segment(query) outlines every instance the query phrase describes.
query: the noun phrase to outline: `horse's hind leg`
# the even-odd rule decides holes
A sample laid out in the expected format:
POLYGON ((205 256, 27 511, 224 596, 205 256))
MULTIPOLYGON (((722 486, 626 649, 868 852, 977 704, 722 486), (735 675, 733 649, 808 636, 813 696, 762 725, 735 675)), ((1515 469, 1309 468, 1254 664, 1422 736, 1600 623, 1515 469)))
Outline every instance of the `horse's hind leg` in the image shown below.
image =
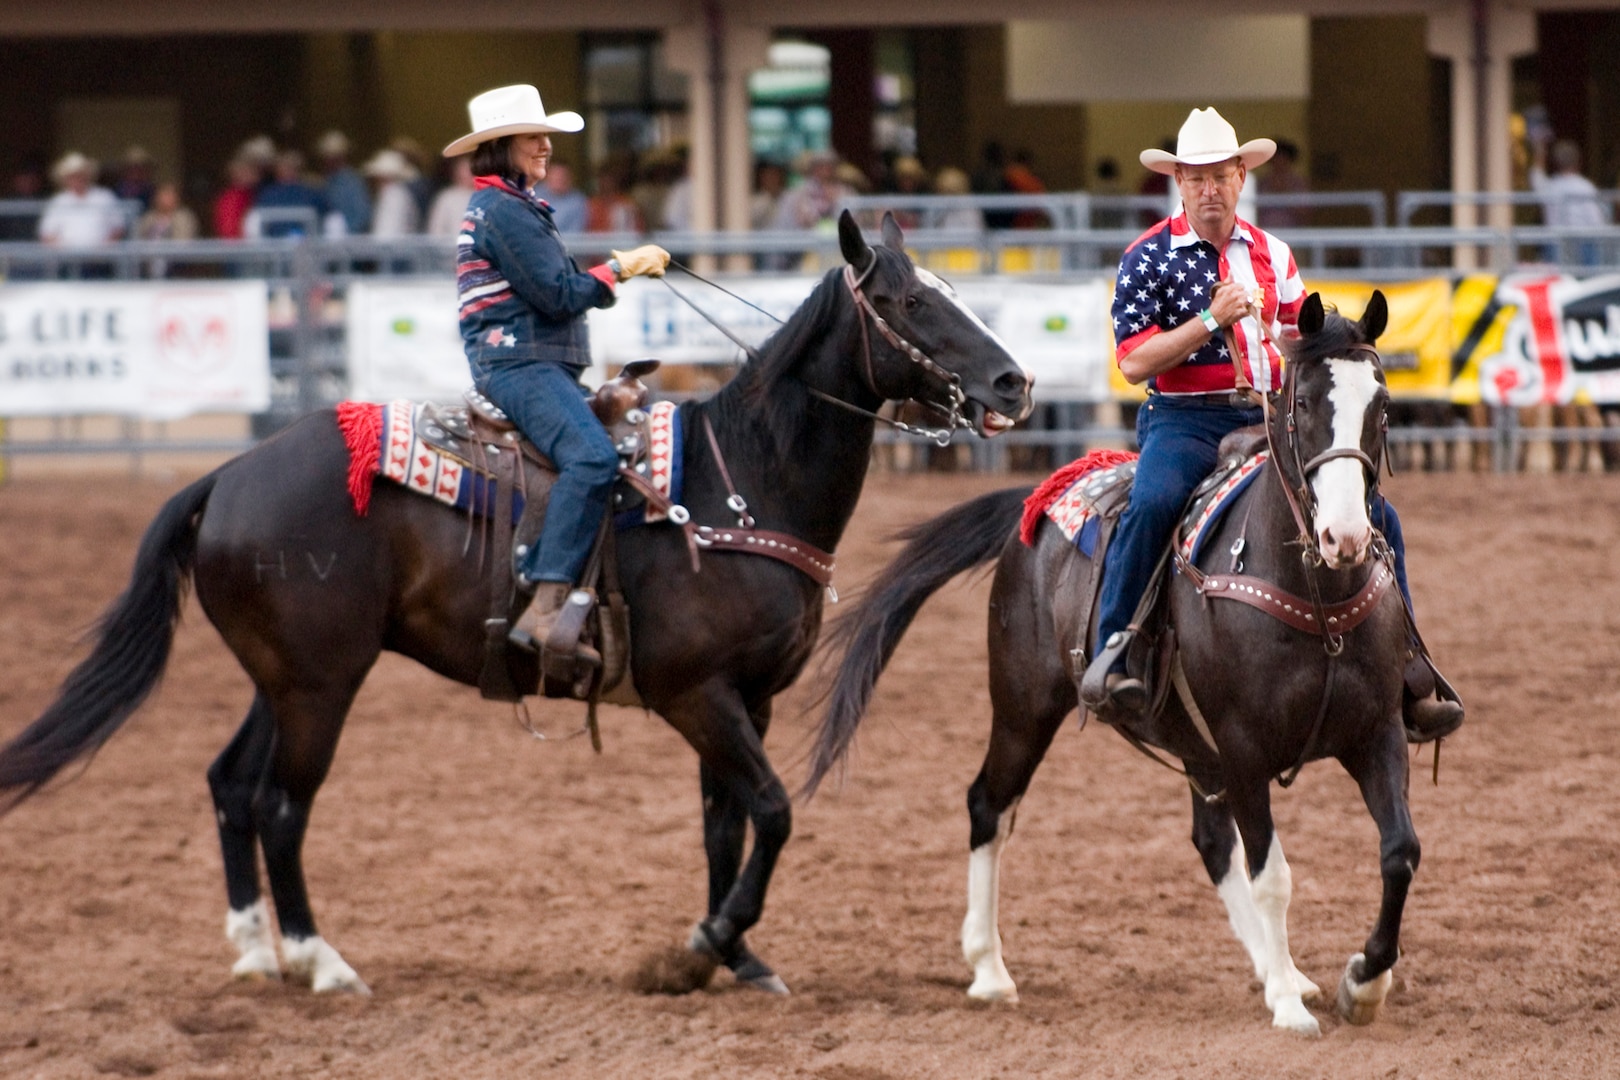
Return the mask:
POLYGON ((1392 984, 1392 968, 1399 955, 1399 931, 1407 895, 1419 863, 1420 847, 1408 809, 1408 762, 1403 734, 1398 725, 1385 725, 1382 741, 1359 758, 1343 763, 1358 785, 1380 832, 1380 862, 1383 890, 1378 921, 1362 952, 1351 956, 1339 985, 1337 1003, 1340 1014, 1352 1024, 1368 1024, 1375 1018, 1392 984))
POLYGON ((269 771, 253 800, 253 817, 264 853, 266 870, 281 930, 283 954, 289 974, 308 979, 316 992, 341 991, 369 994, 369 989, 349 964, 317 933, 304 879, 301 850, 313 799, 329 768, 355 688, 344 691, 331 689, 287 692, 275 695, 271 707, 277 723, 269 771))
MULTIPOLYGON (((1225 907, 1234 933, 1247 952, 1257 979, 1263 985, 1267 982, 1270 964, 1264 921, 1255 902, 1242 839, 1224 802, 1209 803, 1194 791, 1193 795, 1193 841, 1225 907)), ((1289 955, 1287 975, 1305 1001, 1320 996, 1320 988, 1298 971, 1289 955)), ((1207 791, 1219 784, 1216 778, 1198 777, 1207 791)))
POLYGON ((1244 846, 1254 904, 1261 920, 1265 972, 1265 1003, 1273 1012, 1273 1026, 1312 1036, 1320 1034, 1320 1025, 1303 1004, 1303 991, 1312 984, 1298 985, 1288 943, 1287 914, 1292 892, 1291 873, 1274 828, 1270 810, 1268 778, 1263 776, 1246 784, 1228 783, 1227 797, 1244 846))
POLYGON ((993 708, 992 730, 985 760, 967 795, 970 830, 968 908, 962 927, 962 953, 975 972, 968 996, 981 1000, 1017 1002, 1017 987, 1004 963, 998 921, 1000 858, 1014 825, 1017 806, 1065 717, 1076 707, 1077 693, 1064 671, 1058 649, 1049 632, 1050 615, 1043 605, 1005 601, 999 574, 991 610, 990 685, 993 708), (1002 624, 999 613, 1006 612, 1006 623, 1002 624))
MULTIPOLYGON (((746 838, 747 806, 708 764, 700 764, 700 780, 703 803, 704 840, 709 872, 708 915, 711 919, 719 915, 725 900, 738 879, 743 860, 746 838)), ((725 961, 739 981, 776 991, 780 981, 766 964, 753 954, 739 933, 733 954, 725 961)), ((755 729, 762 740, 769 725, 770 709, 768 704, 753 715, 755 729)))
POLYGON ((207 773, 215 808, 222 852, 229 910, 226 919, 226 935, 240 952, 231 972, 238 978, 279 978, 281 973, 271 929, 269 910, 261 895, 258 868, 258 836, 254 821, 253 800, 268 766, 275 725, 264 699, 257 695, 241 727, 207 773))

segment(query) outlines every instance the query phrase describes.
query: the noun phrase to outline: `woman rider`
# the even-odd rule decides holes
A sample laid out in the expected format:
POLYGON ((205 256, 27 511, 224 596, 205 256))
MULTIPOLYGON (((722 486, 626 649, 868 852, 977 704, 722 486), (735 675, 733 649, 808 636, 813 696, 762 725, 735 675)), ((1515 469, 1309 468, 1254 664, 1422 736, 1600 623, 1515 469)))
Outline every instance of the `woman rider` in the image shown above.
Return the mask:
POLYGON ((473 131, 445 147, 444 157, 470 152, 475 185, 458 237, 457 266, 461 332, 476 388, 509 416, 518 428, 558 469, 539 541, 524 555, 518 575, 536 590, 530 605, 509 634, 514 645, 539 652, 580 572, 603 518, 618 459, 609 436, 589 408, 579 377, 590 363, 586 312, 614 304, 616 283, 637 275, 662 275, 670 255, 653 244, 617 253, 607 263, 582 272, 563 246, 548 204, 531 190, 545 177, 551 153, 549 133, 581 131, 583 119, 574 111, 547 115, 535 86, 517 84, 475 96, 467 105, 473 131))

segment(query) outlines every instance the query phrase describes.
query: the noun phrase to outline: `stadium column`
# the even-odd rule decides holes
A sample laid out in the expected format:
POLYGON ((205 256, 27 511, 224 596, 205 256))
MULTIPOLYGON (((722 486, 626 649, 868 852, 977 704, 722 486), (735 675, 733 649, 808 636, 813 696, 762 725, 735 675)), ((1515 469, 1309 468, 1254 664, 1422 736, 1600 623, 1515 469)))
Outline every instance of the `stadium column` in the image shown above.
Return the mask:
MULTIPOLYGON (((689 166, 693 197, 692 220, 694 230, 748 231, 748 209, 752 183, 752 160, 748 123, 748 75, 765 64, 770 29, 741 22, 742 16, 714 0, 703 4, 704 20, 666 30, 666 62, 671 69, 688 75, 690 149, 689 166)), ((713 261, 705 258, 702 262, 713 268, 713 261)))
MULTIPOLYGON (((1510 125, 1513 59, 1536 50, 1536 24, 1534 12, 1510 8, 1501 0, 1473 0, 1427 18, 1427 50, 1431 54, 1451 61, 1451 134, 1452 190, 1457 194, 1512 191, 1512 153, 1510 125)), ((1483 222, 1500 229, 1511 225, 1513 207, 1503 204, 1490 208, 1483 222)), ((1458 227, 1470 227, 1482 222, 1473 207, 1458 205, 1452 220, 1458 227)), ((1478 266, 1476 248, 1459 245, 1453 265, 1461 269, 1478 266)))

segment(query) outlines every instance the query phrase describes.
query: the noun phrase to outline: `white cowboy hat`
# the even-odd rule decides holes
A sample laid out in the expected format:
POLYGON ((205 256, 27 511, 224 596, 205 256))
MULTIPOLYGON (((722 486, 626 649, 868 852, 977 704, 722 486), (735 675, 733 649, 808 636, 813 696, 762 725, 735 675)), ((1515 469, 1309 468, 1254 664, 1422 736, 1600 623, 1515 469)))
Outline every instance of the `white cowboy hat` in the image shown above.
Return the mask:
POLYGON ((473 131, 446 145, 442 156, 451 157, 468 152, 481 143, 501 136, 529 133, 572 133, 582 130, 584 119, 576 112, 561 112, 548 115, 544 110, 538 90, 533 85, 522 84, 498 88, 481 94, 469 100, 468 111, 473 131))
POLYGON ((1215 108, 1193 109, 1179 131, 1175 154, 1156 148, 1142 151, 1139 156, 1141 163, 1150 170, 1166 175, 1173 174, 1178 164, 1193 166, 1214 164, 1234 158, 1240 159, 1246 168, 1252 168, 1270 159, 1276 151, 1276 143, 1270 138, 1257 138, 1239 145, 1234 127, 1220 115, 1215 108))
POLYGON ((378 179, 391 180, 414 180, 418 174, 403 153, 393 149, 384 149, 377 152, 361 171, 367 176, 378 179))
POLYGON ((59 182, 71 175, 82 173, 94 176, 98 168, 98 163, 77 150, 68 153, 56 162, 51 171, 52 178, 59 182))

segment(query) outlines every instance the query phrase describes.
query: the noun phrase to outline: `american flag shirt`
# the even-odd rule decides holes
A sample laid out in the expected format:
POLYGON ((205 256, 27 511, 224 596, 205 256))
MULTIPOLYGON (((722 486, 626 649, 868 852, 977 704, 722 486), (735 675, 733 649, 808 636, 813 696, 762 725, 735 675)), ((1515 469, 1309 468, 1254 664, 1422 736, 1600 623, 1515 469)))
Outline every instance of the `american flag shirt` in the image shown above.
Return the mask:
MULTIPOLYGON (((1295 328, 1306 292, 1291 250, 1282 240, 1238 218, 1233 234, 1221 250, 1198 236, 1183 213, 1158 223, 1130 245, 1121 260, 1111 309, 1117 357, 1123 358, 1153 336, 1194 320, 1210 305, 1212 288, 1219 280, 1231 280, 1262 292, 1262 317, 1270 322, 1274 335, 1295 328)), ((1150 388, 1165 395, 1230 391, 1235 388, 1234 370, 1224 333, 1217 333, 1181 364, 1148 380, 1150 388)), ((1234 325, 1242 361, 1255 388, 1267 392, 1280 386, 1282 357, 1251 316, 1234 325)))

